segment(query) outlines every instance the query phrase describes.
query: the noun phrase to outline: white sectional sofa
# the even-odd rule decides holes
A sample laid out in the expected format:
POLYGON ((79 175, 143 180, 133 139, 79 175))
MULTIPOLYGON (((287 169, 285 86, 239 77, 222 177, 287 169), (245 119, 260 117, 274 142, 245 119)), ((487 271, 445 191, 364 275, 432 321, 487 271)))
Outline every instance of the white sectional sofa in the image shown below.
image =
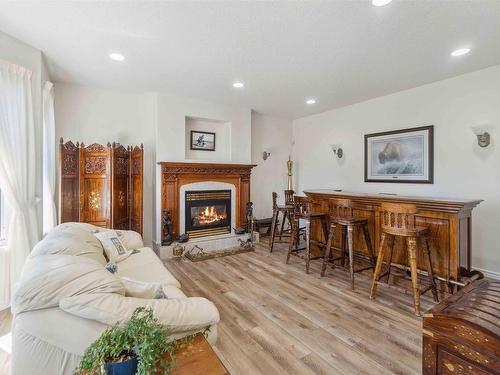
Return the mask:
POLYGON ((13 331, 12 375, 40 375, 73 374, 85 349, 111 324, 125 320, 134 307, 140 305, 153 307, 155 314, 171 332, 173 338, 179 338, 209 328, 208 341, 213 344, 217 337, 216 325, 219 320, 219 313, 213 303, 202 297, 186 297, 181 289, 181 285, 163 265, 152 249, 144 246, 141 236, 133 231, 120 231, 121 239, 126 248, 139 250, 117 264, 117 272, 113 274, 105 269, 106 260, 100 243, 93 234, 94 229, 103 230, 92 225, 81 223, 66 223, 58 226, 36 245, 27 261, 12 301, 13 331), (122 277, 147 282, 160 283, 167 299, 145 299, 129 297, 122 277))

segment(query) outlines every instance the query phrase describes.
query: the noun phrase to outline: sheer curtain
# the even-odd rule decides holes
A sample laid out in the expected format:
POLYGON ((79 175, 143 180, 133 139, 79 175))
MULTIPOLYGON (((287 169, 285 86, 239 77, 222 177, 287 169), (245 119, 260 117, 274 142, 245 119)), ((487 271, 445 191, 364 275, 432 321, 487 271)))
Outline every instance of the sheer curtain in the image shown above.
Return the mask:
POLYGON ((56 164, 55 157, 55 130, 54 107, 54 85, 50 82, 46 82, 43 89, 43 234, 48 233, 56 224, 55 187, 56 172, 55 169, 56 164))
POLYGON ((6 235, 7 243, 0 257, 0 304, 10 304, 10 296, 15 284, 19 278, 23 264, 37 238, 37 224, 36 209, 37 199, 35 195, 35 133, 33 117, 32 90, 32 72, 26 68, 4 61, 0 59, 0 187, 10 208, 10 219, 6 235))

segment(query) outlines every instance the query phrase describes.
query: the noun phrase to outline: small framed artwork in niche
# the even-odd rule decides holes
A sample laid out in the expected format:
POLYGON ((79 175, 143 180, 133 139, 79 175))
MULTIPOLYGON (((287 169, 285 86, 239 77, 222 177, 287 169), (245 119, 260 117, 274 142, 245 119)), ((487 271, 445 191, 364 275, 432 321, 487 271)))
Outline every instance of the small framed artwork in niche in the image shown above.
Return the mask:
POLYGON ((215 151, 215 145, 216 133, 210 132, 196 131, 192 130, 190 133, 190 149, 192 150, 211 151, 215 151))
POLYGON ((364 135, 364 162, 365 182, 385 182, 408 183, 433 183, 434 155, 433 126, 419 127, 364 135))

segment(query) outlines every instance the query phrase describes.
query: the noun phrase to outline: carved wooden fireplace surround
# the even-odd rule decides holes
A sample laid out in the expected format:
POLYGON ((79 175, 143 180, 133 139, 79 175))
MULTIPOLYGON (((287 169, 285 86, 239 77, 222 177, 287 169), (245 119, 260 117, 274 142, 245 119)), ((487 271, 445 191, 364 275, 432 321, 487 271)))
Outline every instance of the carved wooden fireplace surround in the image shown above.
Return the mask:
POLYGON ((235 196, 234 203, 236 206, 236 226, 244 226, 246 223, 245 215, 246 203, 250 201, 250 181, 251 169, 256 165, 248 164, 225 164, 203 163, 169 162, 160 162, 162 178, 161 182, 162 186, 162 193, 161 202, 162 212, 169 209, 172 222, 174 239, 179 235, 180 190, 182 186, 191 183, 212 181, 229 183, 235 185, 235 196))

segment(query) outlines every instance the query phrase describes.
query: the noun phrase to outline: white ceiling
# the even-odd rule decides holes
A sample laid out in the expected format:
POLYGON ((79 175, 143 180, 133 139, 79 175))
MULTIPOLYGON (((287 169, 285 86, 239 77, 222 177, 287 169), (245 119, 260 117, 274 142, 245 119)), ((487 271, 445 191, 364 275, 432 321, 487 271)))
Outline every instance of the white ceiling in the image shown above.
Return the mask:
POLYGON ((171 2, 137 1, 44 1, 0 2, 0 30, 40 49, 45 53, 53 80, 74 82, 94 86, 122 89, 164 91, 255 109, 259 112, 295 118, 323 111, 495 65, 500 63, 500 1, 424 0, 396 0, 384 7, 374 7, 369 0, 280 2, 243 2, 237 1, 171 2), (452 59, 449 52, 461 46, 470 46, 472 52, 468 55, 452 59), (108 60, 109 51, 120 51, 127 57, 124 63, 108 60), (237 80, 245 82, 245 89, 234 89, 231 84, 237 80), (304 104, 309 97, 317 98, 317 103, 311 106, 304 104))

